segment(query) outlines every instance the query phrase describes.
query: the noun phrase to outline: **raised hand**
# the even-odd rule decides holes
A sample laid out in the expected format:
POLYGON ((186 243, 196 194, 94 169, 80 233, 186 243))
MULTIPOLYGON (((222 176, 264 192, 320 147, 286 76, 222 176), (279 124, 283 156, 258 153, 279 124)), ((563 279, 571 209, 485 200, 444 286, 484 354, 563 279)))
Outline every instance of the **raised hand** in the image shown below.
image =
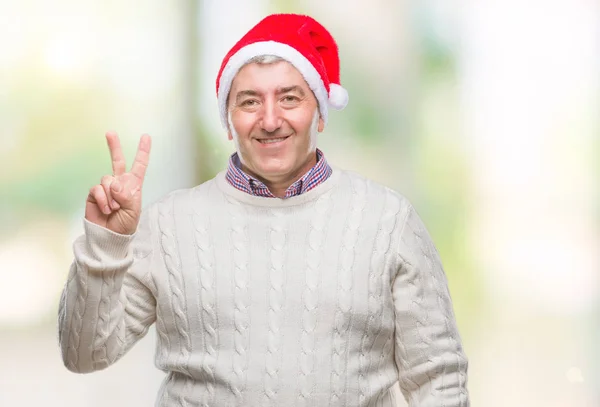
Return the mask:
POLYGON ((141 199, 143 182, 148 164, 151 145, 151 138, 147 134, 141 137, 133 165, 130 171, 126 173, 126 164, 118 136, 113 132, 107 132, 106 137, 112 161, 113 174, 102 177, 101 182, 90 189, 86 202, 85 217, 88 221, 106 228, 116 233, 130 235, 135 232, 140 218, 142 204, 141 199))

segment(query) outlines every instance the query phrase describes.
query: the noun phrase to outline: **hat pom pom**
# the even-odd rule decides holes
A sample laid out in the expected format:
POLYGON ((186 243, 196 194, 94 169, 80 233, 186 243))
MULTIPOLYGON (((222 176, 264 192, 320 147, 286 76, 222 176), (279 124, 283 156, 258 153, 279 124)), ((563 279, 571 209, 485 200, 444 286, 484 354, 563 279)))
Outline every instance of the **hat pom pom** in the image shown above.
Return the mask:
POLYGON ((335 84, 330 84, 329 103, 333 108, 337 110, 341 110, 345 108, 349 100, 349 96, 347 91, 342 86, 335 84))

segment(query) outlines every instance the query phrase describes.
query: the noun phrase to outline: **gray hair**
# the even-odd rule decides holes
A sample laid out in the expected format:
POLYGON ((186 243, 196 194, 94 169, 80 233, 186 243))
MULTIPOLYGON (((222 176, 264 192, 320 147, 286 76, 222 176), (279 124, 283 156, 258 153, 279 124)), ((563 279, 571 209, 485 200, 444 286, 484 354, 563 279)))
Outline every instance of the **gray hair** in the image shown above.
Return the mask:
POLYGON ((253 63, 255 63, 263 65, 273 64, 281 61, 285 61, 285 59, 281 57, 274 55, 259 55, 252 58, 247 62, 243 66, 253 63))

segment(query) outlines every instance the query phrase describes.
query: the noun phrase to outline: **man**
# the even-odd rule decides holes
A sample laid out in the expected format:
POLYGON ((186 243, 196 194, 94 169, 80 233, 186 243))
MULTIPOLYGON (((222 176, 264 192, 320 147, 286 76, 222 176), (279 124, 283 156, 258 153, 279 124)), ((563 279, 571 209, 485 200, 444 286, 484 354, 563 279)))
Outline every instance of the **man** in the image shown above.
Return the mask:
POLYGON ((61 301, 59 320, 61 350, 66 367, 75 372, 90 372, 108 367, 126 353, 156 321, 157 338, 156 363, 167 375, 157 397, 156 406, 393 406, 391 387, 398 382, 411 407, 468 406, 467 363, 455 321, 446 279, 433 243, 413 207, 401 195, 352 173, 332 168, 316 145, 317 134, 326 126, 328 105, 341 109, 349 98, 340 84, 337 46, 328 31, 309 16, 272 14, 249 31, 225 57, 217 81, 217 94, 222 122, 236 148, 227 170, 201 185, 171 193, 141 211, 141 190, 150 151, 150 138, 144 135, 129 173, 116 134, 106 134, 114 168, 88 195, 84 220, 85 234, 74 241, 74 259, 61 301))

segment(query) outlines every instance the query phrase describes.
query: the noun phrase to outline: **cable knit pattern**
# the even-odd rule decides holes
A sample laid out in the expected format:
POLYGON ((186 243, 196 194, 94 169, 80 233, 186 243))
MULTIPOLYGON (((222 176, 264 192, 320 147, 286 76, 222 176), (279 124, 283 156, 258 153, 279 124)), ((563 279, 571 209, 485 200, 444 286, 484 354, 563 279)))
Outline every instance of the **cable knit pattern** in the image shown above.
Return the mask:
POLYGON ((99 320, 98 327, 98 334, 96 337, 96 351, 93 356, 93 367, 95 371, 106 365, 107 355, 106 343, 109 336, 110 321, 111 299, 111 294, 113 291, 114 281, 114 277, 109 275, 111 273, 103 273, 101 280, 102 280, 100 300, 98 311, 99 320))
MULTIPOLYGON (((384 375, 384 366, 387 361, 393 358, 394 342, 394 334, 389 334, 381 350, 381 353, 378 361, 374 361, 377 363, 377 369, 379 381, 382 383, 386 382, 386 380, 393 381, 397 379, 396 377, 390 379, 389 377, 385 378, 384 375)), ((382 313, 382 326, 389 326, 394 324, 393 315, 393 310, 384 309, 382 313)))
MULTIPOLYGON (((67 290, 63 290, 59 301, 58 320, 58 337, 59 343, 64 343, 63 339, 64 329, 61 328, 65 325, 65 322, 68 318, 67 312, 68 308, 66 301, 67 294, 67 290)), ((66 286, 68 286, 70 278, 70 276, 67 281, 66 286)))
POLYGON ((384 260, 388 255, 392 239, 391 234, 394 228, 399 209, 399 203, 397 198, 393 197, 390 191, 386 191, 385 198, 385 205, 383 215, 380 220, 379 232, 376 237, 371 258, 369 276, 368 308, 369 312, 369 316, 367 320, 367 329, 364 331, 361 342, 361 350, 359 358, 360 365, 359 382, 359 401, 361 405, 366 404, 367 393, 369 390, 369 382, 366 370, 370 364, 372 348, 381 330, 382 322, 381 322, 383 310, 383 286, 384 270, 381 265, 386 264, 384 260))
MULTIPOLYGON (((446 278, 441 268, 435 266, 439 263, 439 255, 423 224, 418 222, 418 227, 413 229, 415 237, 418 243, 416 247, 420 257, 424 258, 429 270, 432 270, 431 278, 432 276, 436 294, 437 309, 453 310, 447 286, 446 278)), ((453 356, 456 359, 459 383, 462 389, 462 384, 467 381, 465 370, 460 366, 462 362, 459 353, 453 356)), ((446 330, 450 330, 452 325, 453 315, 447 312, 442 314, 446 330)), ((421 337, 427 345, 433 346, 434 338, 424 335, 421 337)), ((467 400, 466 391, 463 389, 460 394, 462 401, 462 406, 467 400)), ((453 341, 456 347, 460 346, 456 336, 449 336, 449 340, 453 341)), ((444 378, 446 366, 442 364, 440 367, 441 372, 440 375, 444 378)), ((437 392, 445 387, 446 383, 442 380, 437 392)), ((447 406, 443 403, 441 407, 447 406)), ((427 321, 423 321, 424 326, 427 321)))
MULTIPOLYGON (((214 253, 210 235, 207 226, 209 221, 204 214, 197 212, 198 206, 193 206, 195 212, 193 219, 194 226, 196 251, 200 267, 199 273, 200 289, 199 297, 201 305, 201 313, 200 317, 203 323, 204 331, 204 353, 203 368, 206 374, 205 385, 205 390, 202 395, 202 406, 207 407, 212 405, 215 394, 215 376, 214 371, 218 353, 219 342, 218 323, 216 311, 216 303, 217 299, 215 291, 215 282, 216 276, 214 268, 214 253)), ((199 195, 204 191, 198 187, 197 194, 199 195)))
POLYGON ((394 282, 395 287, 405 286, 404 293, 409 299, 401 297, 399 293, 393 293, 396 311, 396 359, 400 369, 400 385, 411 406, 427 406, 427 400, 437 400, 437 405, 444 407, 469 407, 469 400, 466 385, 467 360, 464 355, 459 334, 457 330, 446 279, 438 254, 424 225, 413 208, 409 206, 399 242, 398 259, 400 263, 399 273, 394 282), (425 360, 423 355, 424 348, 432 350, 425 360))
MULTIPOLYGON (((390 202, 390 210, 387 214, 388 218, 383 220, 383 223, 389 226, 386 239, 386 242, 379 242, 386 247, 386 252, 382 259, 390 257, 392 250, 393 234, 397 232, 401 223, 400 213, 402 206, 400 201, 393 190, 386 188, 390 202)), ((387 336, 380 353, 379 360, 373 358, 369 364, 372 371, 372 365, 377 365, 377 374, 376 378, 380 381, 381 385, 390 380, 389 377, 384 377, 384 365, 385 361, 392 357, 394 336, 392 332, 387 332, 384 337, 387 336)), ((371 346, 372 357, 374 357, 375 347, 384 326, 393 326, 394 322, 393 317, 393 309, 386 307, 381 303, 381 313, 380 325, 378 326, 377 335, 371 346)), ((380 282, 385 290, 391 290, 391 282, 390 275, 382 270, 381 275, 380 282)), ((371 261, 372 270, 378 269, 378 261, 371 261)), ((386 299, 381 297, 382 302, 386 299)))
MULTIPOLYGON (((159 224, 161 249, 162 253, 168 273, 169 289, 172 294, 171 300, 171 304, 175 317, 175 323, 178 333, 183 344, 179 349, 179 360, 178 364, 181 370, 186 372, 187 376, 191 376, 187 365, 190 357, 191 341, 189 334, 189 327, 187 311, 186 300, 184 293, 184 282, 182 278, 181 266, 177 249, 177 245, 173 215, 174 211, 174 198, 172 197, 159 206, 159 224)), ((188 406, 184 393, 179 396, 178 402, 182 406, 188 406)), ((184 387, 190 388, 191 382, 187 379, 184 387)))
POLYGON ((366 183, 361 179, 355 179, 352 184, 353 191, 348 220, 345 224, 339 257, 338 284, 338 308, 336 312, 334 329, 333 333, 332 368, 330 377, 331 389, 330 405, 345 405, 347 357, 347 349, 350 331, 352 302, 353 274, 353 268, 356 244, 366 202, 366 183))
MULTIPOLYGON (((71 325, 68 330, 70 338, 69 339, 67 366, 70 370, 76 371, 79 360, 78 359, 79 354, 78 351, 80 345, 81 333, 83 326, 83 315, 85 311, 86 300, 88 291, 87 286, 87 273, 80 273, 79 278, 75 280, 70 280, 67 284, 68 287, 72 284, 78 284, 77 290, 75 293, 75 302, 73 310, 73 317, 69 320, 64 320, 64 324, 70 323, 71 325)), ((67 295, 64 295, 65 303, 67 300, 67 295)))
POLYGON ((172 294, 171 301, 172 306, 175 316, 175 323, 178 332, 184 345, 180 347, 180 359, 179 363, 182 369, 189 375, 186 365, 191 346, 189 334, 189 328, 186 304, 186 300, 184 294, 184 282, 182 278, 181 267, 177 251, 176 241, 173 218, 173 206, 174 202, 172 198, 171 200, 159 206, 159 218, 160 238, 161 248, 168 274, 169 280, 169 289, 172 294))
POLYGON ((264 404, 269 405, 276 405, 275 401, 279 387, 279 374, 281 359, 281 334, 280 330, 281 320, 283 316, 282 311, 284 299, 284 293, 283 289, 284 281, 284 272, 286 237, 286 232, 285 219, 282 212, 274 209, 271 212, 272 219, 270 222, 269 239, 270 247, 270 266, 269 279, 270 285, 268 297, 268 325, 265 382, 265 394, 266 396, 264 404))
POLYGON ((224 173, 197 187, 176 191, 145 208, 134 236, 120 235, 84 220, 84 234, 73 243, 74 260, 59 305, 59 337, 64 365, 71 371, 83 373, 102 369, 117 361, 157 322, 156 365, 167 373, 157 397, 156 407, 276 406, 393 407, 395 398, 389 390, 398 381, 410 407, 468 407, 467 361, 455 321, 445 275, 431 239, 410 203, 401 195, 350 172, 334 169, 330 177, 310 191, 285 199, 252 196, 229 185, 224 173))
POLYGON ((303 301, 301 343, 301 351, 299 363, 300 370, 299 375, 299 393, 298 404, 305 407, 310 399, 314 387, 312 383, 314 379, 313 374, 316 355, 315 351, 316 339, 314 332, 317 324, 319 300, 320 271, 321 256, 327 223, 328 211, 331 207, 328 193, 320 196, 315 204, 313 216, 308 235, 306 262, 306 283, 302 297, 303 301))
POLYGON ((231 236, 234 268, 233 275, 234 327, 235 327, 234 336, 233 372, 235 375, 235 380, 232 384, 231 388, 238 402, 242 402, 247 379, 247 372, 249 360, 249 355, 247 350, 249 345, 249 314, 248 309, 249 305, 246 300, 248 296, 248 238, 246 228, 246 217, 244 209, 238 201, 228 200, 228 207, 231 218, 231 236))
MULTIPOLYGON (((165 320, 161 313, 160 308, 157 308, 157 321, 156 330, 158 338, 160 345, 157 350, 157 352, 160 352, 160 356, 161 360, 167 359, 171 346, 168 331, 166 327, 165 320)), ((161 395, 160 406, 169 406, 169 387, 165 386, 167 378, 164 383, 159 392, 159 395, 161 395)), ((154 286, 156 286, 156 282, 153 280, 154 286)))

